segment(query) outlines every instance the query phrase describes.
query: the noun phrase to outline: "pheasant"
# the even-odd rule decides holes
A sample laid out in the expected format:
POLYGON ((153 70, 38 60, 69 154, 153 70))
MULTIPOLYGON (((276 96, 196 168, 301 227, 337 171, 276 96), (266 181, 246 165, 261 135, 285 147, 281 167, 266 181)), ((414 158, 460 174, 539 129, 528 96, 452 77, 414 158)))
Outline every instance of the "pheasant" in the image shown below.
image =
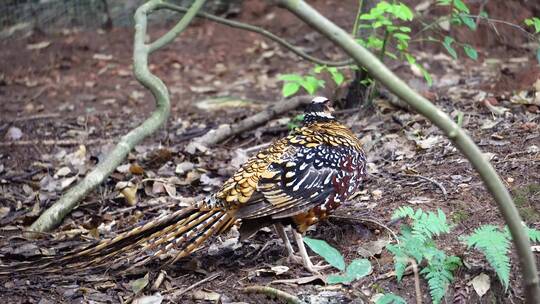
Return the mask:
MULTIPOLYGON (((153 258, 174 255, 167 263, 172 263, 190 254, 209 238, 226 231, 234 225, 240 223, 240 238, 245 239, 264 227, 275 225, 278 235, 282 238, 289 256, 295 258, 294 252, 283 226, 291 226, 304 267, 311 272, 317 272, 306 251, 302 236, 310 226, 324 219, 358 190, 365 175, 366 159, 359 140, 349 129, 334 118, 330 101, 323 97, 316 97, 306 107, 303 124, 286 137, 276 141, 267 148, 258 152, 239 168, 235 174, 225 182, 218 192, 193 206, 175 212, 171 215, 156 219, 110 239, 100 241, 86 249, 75 251, 61 257, 52 257, 37 267, 30 261, 25 270, 34 271, 39 268, 45 271, 55 265, 77 265, 72 267, 90 267, 101 264, 114 256, 123 254, 132 265, 143 265, 153 258)), ((25 267, 16 267, 21 271, 25 267)))

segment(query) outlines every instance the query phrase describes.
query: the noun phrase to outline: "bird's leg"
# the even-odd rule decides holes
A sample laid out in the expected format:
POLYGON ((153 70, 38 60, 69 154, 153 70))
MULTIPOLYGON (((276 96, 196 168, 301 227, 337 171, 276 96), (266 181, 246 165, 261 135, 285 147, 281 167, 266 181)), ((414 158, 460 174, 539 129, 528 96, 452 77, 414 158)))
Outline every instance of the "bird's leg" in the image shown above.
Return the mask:
POLYGON ((320 274, 319 271, 320 270, 326 269, 330 267, 329 265, 313 265, 307 253, 307 251, 304 244, 302 234, 298 232, 294 228, 292 229, 294 237, 299 249, 300 256, 301 256, 304 267, 310 272, 314 274, 320 274))
POLYGON ((294 255, 294 251, 288 237, 287 238, 287 233, 285 230, 285 226, 284 228, 282 223, 277 223, 273 225, 276 230, 276 232, 283 241, 283 245, 284 243, 286 250, 287 248, 287 254, 290 260, 292 257, 293 259, 297 257, 294 255))

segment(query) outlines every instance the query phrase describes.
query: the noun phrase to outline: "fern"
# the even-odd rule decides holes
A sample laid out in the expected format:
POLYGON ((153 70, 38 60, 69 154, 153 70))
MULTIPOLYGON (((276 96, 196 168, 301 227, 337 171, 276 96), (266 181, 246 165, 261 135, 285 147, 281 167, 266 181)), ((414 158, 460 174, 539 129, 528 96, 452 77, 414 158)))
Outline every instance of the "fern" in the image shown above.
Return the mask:
POLYGON ((434 236, 437 236, 443 233, 447 233, 451 230, 447 222, 445 214, 439 208, 436 214, 432 212, 424 212, 421 208, 415 211, 410 207, 399 207, 391 218, 393 219, 407 217, 413 220, 412 229, 412 233, 417 237, 423 241, 430 239, 434 236))
POLYGON ((540 231, 533 228, 531 228, 527 227, 527 231, 530 241, 533 242, 537 243, 540 242, 540 231))
POLYGON ((453 272, 455 270, 461 265, 461 260, 455 256, 448 256, 442 251, 435 249, 436 251, 434 255, 431 259, 428 259, 428 264, 420 273, 425 277, 428 282, 432 299, 434 304, 440 303, 441 300, 444 296, 450 284, 454 279, 453 272))
POLYGON ((402 279, 403 274, 410 259, 414 259, 419 265, 423 260, 427 260, 427 266, 422 269, 420 273, 425 277, 428 282, 433 303, 440 303, 453 279, 453 271, 461 265, 461 261, 458 257, 452 256, 447 256, 444 251, 438 249, 433 237, 450 231, 445 214, 439 209, 437 213, 431 212, 425 212, 420 209, 415 210, 410 207, 400 207, 393 214, 393 219, 405 217, 412 220, 412 224, 402 226, 398 244, 387 245, 387 249, 394 255, 395 270, 398 281, 402 279))
MULTIPOLYGON (((509 251, 512 239, 509 231, 507 227, 501 231, 498 227, 491 225, 483 225, 475 230, 473 234, 464 238, 465 243, 470 247, 476 248, 484 254, 489 264, 493 267, 503 286, 507 289, 509 285, 510 263, 509 251)), ((529 239, 533 242, 540 242, 540 231, 525 226, 529 239)))

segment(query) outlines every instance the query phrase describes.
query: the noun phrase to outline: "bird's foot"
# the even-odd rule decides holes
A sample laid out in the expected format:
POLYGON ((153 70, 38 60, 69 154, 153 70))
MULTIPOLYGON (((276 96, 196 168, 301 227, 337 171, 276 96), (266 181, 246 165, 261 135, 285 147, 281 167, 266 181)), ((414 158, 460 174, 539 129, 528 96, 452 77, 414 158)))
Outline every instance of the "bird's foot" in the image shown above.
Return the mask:
POLYGON ((327 269, 331 267, 331 265, 325 264, 324 265, 322 261, 314 265, 309 258, 305 260, 301 256, 293 254, 287 257, 288 264, 289 263, 302 265, 306 270, 314 275, 323 275, 319 272, 326 269, 327 269))

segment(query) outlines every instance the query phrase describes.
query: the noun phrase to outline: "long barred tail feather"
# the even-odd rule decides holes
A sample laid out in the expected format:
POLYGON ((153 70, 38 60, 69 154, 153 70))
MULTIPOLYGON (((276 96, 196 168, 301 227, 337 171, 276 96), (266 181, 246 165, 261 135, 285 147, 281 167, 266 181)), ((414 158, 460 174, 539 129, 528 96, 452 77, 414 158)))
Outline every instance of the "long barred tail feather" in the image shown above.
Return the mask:
POLYGON ((167 216, 153 220, 126 232, 120 234, 113 238, 104 240, 80 250, 76 250, 61 256, 45 257, 36 261, 26 262, 20 262, 10 265, 0 265, 0 276, 11 275, 19 275, 41 273, 54 273, 62 271, 76 270, 99 267, 105 265, 115 257, 121 255, 131 264, 131 268, 145 264, 151 260, 174 251, 176 255, 167 264, 173 263, 179 259, 188 255, 210 237, 226 230, 236 221, 229 211, 218 209, 208 209, 190 208, 181 210, 167 216))

